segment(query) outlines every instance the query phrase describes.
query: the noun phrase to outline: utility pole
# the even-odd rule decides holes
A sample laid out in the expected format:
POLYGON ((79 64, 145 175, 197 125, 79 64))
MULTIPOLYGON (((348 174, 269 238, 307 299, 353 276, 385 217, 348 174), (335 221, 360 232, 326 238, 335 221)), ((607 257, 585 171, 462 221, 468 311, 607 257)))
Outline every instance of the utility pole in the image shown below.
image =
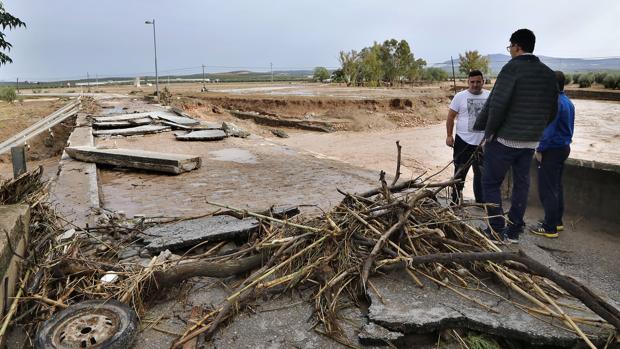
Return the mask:
POLYGON ((155 19, 150 20, 152 21, 145 21, 145 24, 148 24, 153 26, 153 32, 154 52, 155 68, 156 88, 156 93, 158 101, 159 101, 160 94, 159 91, 158 78, 157 57, 156 35, 155 23, 155 19))
POLYGON ((89 93, 90 91, 90 85, 89 74, 87 71, 87 87, 89 93))
POLYGON ((98 83, 98 74, 96 74, 96 82, 95 86, 96 86, 100 85, 98 83))
POLYGON ((271 61, 270 63, 271 79, 271 83, 273 83, 273 65, 271 61))
POLYGON ((19 79, 17 76, 16 85, 17 94, 19 94, 19 79))
POLYGON ((203 89, 206 90, 205 73, 205 66, 206 65, 202 64, 202 75, 203 89))
POLYGON ((453 57, 451 56, 452 71, 453 75, 453 79, 454 93, 456 94, 457 90, 456 92, 456 86, 455 71, 453 57))

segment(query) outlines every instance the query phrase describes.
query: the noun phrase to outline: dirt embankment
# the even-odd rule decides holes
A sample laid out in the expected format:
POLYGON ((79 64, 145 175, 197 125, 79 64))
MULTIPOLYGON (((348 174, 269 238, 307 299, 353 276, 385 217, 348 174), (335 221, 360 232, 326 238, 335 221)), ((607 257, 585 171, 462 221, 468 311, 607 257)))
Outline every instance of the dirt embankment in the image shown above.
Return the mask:
POLYGON ((355 131, 371 129, 379 129, 421 126, 437 123, 445 118, 445 109, 449 102, 448 95, 439 94, 432 96, 425 96, 406 98, 365 99, 341 99, 335 98, 278 96, 280 97, 220 96, 189 95, 178 100, 179 106, 189 111, 203 111, 211 109, 215 112, 220 112, 227 109, 248 112, 255 112, 265 115, 280 118, 303 120, 319 120, 332 121, 346 126, 337 129, 355 131))

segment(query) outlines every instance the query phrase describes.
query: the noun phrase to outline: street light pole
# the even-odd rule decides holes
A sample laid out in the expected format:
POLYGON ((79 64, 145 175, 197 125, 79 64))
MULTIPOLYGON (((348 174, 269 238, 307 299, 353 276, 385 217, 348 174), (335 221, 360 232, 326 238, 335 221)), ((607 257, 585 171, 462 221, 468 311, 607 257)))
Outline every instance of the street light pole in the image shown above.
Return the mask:
POLYGON ((156 36, 155 23, 155 19, 152 19, 152 21, 145 21, 145 24, 152 24, 153 28, 154 51, 155 56, 154 61, 155 59, 155 65, 156 85, 156 93, 158 101, 159 101, 160 97, 158 79, 157 57, 157 55, 156 36))

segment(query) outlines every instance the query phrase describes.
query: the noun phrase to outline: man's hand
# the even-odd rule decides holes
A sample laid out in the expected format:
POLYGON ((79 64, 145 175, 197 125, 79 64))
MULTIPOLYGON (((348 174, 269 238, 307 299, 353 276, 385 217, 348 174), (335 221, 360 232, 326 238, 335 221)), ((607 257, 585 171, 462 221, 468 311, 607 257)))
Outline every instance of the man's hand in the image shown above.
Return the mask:
POLYGON ((534 154, 537 161, 537 162, 542 163, 542 153, 537 151, 536 150, 535 154, 534 154))
POLYGON ((451 135, 446 137, 446 145, 450 147, 453 147, 454 145, 454 140, 453 135, 452 137, 451 135))

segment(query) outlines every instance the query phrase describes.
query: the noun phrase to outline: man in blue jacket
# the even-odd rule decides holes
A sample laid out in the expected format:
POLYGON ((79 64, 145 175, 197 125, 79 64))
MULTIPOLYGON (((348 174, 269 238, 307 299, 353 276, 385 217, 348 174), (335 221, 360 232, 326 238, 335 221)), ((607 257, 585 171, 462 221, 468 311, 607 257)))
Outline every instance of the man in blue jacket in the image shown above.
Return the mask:
POLYGON ((570 147, 574 130, 574 123, 575 111, 574 106, 564 92, 565 76, 561 71, 555 71, 560 93, 558 99, 558 111, 556 117, 552 123, 546 127, 535 153, 538 166, 538 181, 539 197, 544 209, 545 216, 542 222, 531 230, 532 233, 549 238, 558 238, 558 231, 563 230, 563 224, 562 220, 564 209, 562 179, 564 164, 570 153, 570 147))
POLYGON ((519 29, 510 36, 510 44, 507 48, 512 58, 501 70, 489 97, 474 126, 474 130, 484 130, 484 153, 482 182, 484 202, 494 205, 487 206, 490 228, 487 233, 491 238, 495 236, 507 242, 517 243, 525 225, 523 219, 526 210, 529 186, 529 169, 534 152, 546 126, 554 119, 557 109, 558 88, 554 72, 533 55, 535 36, 533 32, 527 29, 519 29), (508 226, 504 220, 500 188, 508 169, 512 169, 513 188, 511 196, 511 205, 508 215, 508 226))

